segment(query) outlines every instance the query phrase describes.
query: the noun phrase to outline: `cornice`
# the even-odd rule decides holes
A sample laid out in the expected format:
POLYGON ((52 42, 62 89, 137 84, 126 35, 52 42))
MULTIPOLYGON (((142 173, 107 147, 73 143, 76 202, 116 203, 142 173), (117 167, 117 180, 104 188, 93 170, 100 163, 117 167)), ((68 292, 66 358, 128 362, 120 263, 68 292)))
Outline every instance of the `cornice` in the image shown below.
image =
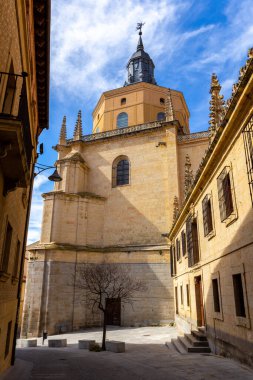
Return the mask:
MULTIPOLYGON (((81 140, 78 141, 86 142, 101 141, 112 138, 117 137, 122 137, 135 134, 137 133, 155 130, 163 127, 174 126, 174 125, 178 126, 179 124, 177 120, 173 120, 175 121, 166 122, 164 121, 160 122, 156 121, 156 122, 142 124, 113 130, 104 132, 91 134, 83 136, 81 140)), ((68 139, 67 141, 67 145, 69 145, 73 143, 73 139, 68 139)))

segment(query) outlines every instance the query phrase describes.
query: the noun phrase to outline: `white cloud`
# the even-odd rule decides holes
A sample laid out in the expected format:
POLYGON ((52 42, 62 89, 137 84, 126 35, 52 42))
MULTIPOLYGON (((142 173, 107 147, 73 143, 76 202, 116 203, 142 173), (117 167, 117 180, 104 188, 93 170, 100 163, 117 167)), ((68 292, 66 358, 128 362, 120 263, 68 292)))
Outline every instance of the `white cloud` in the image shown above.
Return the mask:
POLYGON ((221 83, 222 89, 222 95, 227 96, 228 96, 232 93, 231 92, 232 87, 236 80, 236 78, 231 78, 227 79, 221 83))
POLYGON ((49 178, 42 174, 35 176, 34 182, 33 189, 36 190, 40 188, 43 184, 47 183, 48 179, 49 178))
POLYGON ((227 1, 227 6, 224 11, 225 22, 221 23, 217 23, 211 34, 208 34, 201 53, 198 58, 191 62, 191 63, 187 70, 202 70, 206 67, 212 67, 216 70, 224 70, 228 73, 229 67, 236 64, 246 56, 247 49, 253 45, 253 27, 252 23, 253 17, 253 9, 251 0, 243 0, 239 2, 234 0, 227 1))
POLYGON ((191 0, 163 0, 159 1, 143 0, 125 0, 124 2, 117 0, 100 0, 96 2, 92 0, 66 0, 52 2, 52 25, 51 42, 52 46, 51 75, 53 89, 62 100, 66 102, 66 97, 71 103, 71 96, 86 102, 93 101, 104 91, 122 86, 126 78, 126 73, 121 64, 126 63, 136 47, 138 36, 135 30, 136 21, 144 21, 144 46, 154 60, 159 66, 167 61, 176 62, 179 69, 184 71, 186 75, 204 70, 221 72, 226 66, 226 80, 232 71, 231 64, 240 61, 245 55, 247 49, 253 42, 253 8, 250 0, 237 1, 233 0, 228 1, 224 13, 224 23, 214 19, 212 24, 207 23, 191 29, 184 27, 184 21, 188 16, 189 12, 198 12, 199 5, 197 1, 191 0))
MULTIPOLYGON (((130 56, 135 50, 139 36, 135 30, 136 22, 145 21, 144 32, 144 44, 146 49, 154 58, 159 56, 166 51, 166 55, 171 53, 170 45, 176 43, 175 32, 177 25, 177 21, 190 5, 189 1, 183 0, 142 1, 132 0, 119 1, 105 0, 94 2, 90 0, 70 0, 63 2, 54 2, 52 17, 52 56, 51 67, 53 84, 60 97, 64 92, 87 100, 94 96, 98 96, 103 91, 122 86, 125 79, 125 70, 122 70, 122 62, 126 63, 130 56)), ((197 34, 202 31, 191 31, 192 35, 197 34)), ((185 39, 191 37, 185 35, 185 39)))
POLYGON ((41 226, 42 219, 43 205, 43 200, 41 196, 42 191, 48 189, 44 186, 49 184, 48 183, 48 179, 45 175, 41 174, 37 176, 36 176, 34 181, 32 201, 30 217, 29 223, 29 227, 27 243, 28 245, 38 240, 40 240, 41 226))

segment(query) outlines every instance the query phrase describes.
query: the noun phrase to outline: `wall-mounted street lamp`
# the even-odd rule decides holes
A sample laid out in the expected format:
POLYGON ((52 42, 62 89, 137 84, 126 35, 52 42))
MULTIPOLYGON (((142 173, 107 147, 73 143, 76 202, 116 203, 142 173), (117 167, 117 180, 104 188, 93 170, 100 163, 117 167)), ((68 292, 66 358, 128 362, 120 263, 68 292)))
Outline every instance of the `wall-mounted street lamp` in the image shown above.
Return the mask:
POLYGON ((54 182, 58 182, 62 181, 62 179, 59 174, 56 168, 52 166, 45 165, 37 163, 36 165, 35 163, 35 168, 36 172, 34 172, 34 177, 35 177, 42 172, 49 169, 55 169, 53 173, 53 174, 48 177, 49 180, 54 182))

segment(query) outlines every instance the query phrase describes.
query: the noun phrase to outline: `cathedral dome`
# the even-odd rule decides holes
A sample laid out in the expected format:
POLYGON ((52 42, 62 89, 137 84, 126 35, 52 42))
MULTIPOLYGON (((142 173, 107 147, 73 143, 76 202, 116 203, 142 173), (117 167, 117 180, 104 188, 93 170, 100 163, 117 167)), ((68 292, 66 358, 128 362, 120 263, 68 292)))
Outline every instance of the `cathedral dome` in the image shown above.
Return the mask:
POLYGON ((148 53, 145 52, 142 40, 142 33, 141 29, 143 24, 139 23, 137 27, 138 30, 140 30, 139 35, 139 39, 136 52, 132 55, 126 67, 128 71, 128 80, 125 84, 125 86, 136 83, 140 82, 144 82, 153 84, 157 84, 154 77, 154 70, 155 66, 153 62, 148 53))

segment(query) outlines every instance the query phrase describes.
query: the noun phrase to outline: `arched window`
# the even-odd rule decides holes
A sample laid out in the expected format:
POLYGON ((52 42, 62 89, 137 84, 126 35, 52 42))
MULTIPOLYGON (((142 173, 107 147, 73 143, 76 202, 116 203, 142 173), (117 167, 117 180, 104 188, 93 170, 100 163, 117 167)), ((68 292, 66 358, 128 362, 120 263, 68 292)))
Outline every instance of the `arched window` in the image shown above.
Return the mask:
POLYGON ((126 98, 122 98, 121 101, 121 105, 125 105, 126 103, 126 98))
POLYGON ((112 167, 112 187, 120 186, 124 185, 129 184, 130 170, 130 165, 129 160, 127 156, 118 156, 114 161, 112 167))
POLYGON ((163 105, 165 104, 165 99, 164 98, 160 98, 160 104, 163 105))
POLYGON ((165 120, 165 113, 163 112, 159 112, 157 115, 157 120, 161 121, 164 120, 165 120))
POLYGON ((128 114, 124 112, 120 113, 117 117, 117 127, 119 128, 123 128, 128 126, 128 114))

